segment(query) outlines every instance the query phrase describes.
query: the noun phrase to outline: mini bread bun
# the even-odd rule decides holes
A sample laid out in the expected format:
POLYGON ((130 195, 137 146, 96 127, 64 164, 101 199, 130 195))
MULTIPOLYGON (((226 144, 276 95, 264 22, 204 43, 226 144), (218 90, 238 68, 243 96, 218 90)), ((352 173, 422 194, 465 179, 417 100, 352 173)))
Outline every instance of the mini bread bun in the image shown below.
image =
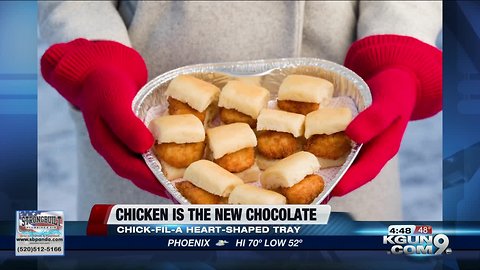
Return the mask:
POLYGON ((254 163, 251 167, 241 172, 237 173, 234 174, 244 181, 244 183, 249 183, 258 181, 260 177, 261 173, 261 172, 258 166, 254 163))
POLYGON ((257 140, 255 134, 248 124, 244 123, 232 123, 234 124, 225 125, 207 129, 207 135, 209 147, 212 152, 214 159, 218 159, 222 157, 226 154, 232 153, 245 148, 250 147, 255 147, 257 144, 257 140))
POLYGON ((303 102, 319 103, 319 104, 331 98, 332 98, 334 89, 333 84, 329 81, 321 78, 304 75, 288 75, 283 81, 279 88, 278 97, 279 100, 287 100, 303 102))
POLYGON ((265 130, 269 130, 274 131, 291 133, 294 137, 298 137, 303 135, 304 129, 304 124, 305 116, 300 114, 271 109, 263 109, 258 117, 257 122, 257 131, 265 130))
POLYGON ((256 156, 256 163, 260 170, 265 170, 272 166, 281 160, 282 159, 270 159, 266 157, 259 153, 256 156))
POLYGON ((169 96, 180 101, 188 104, 189 106, 198 111, 201 112, 205 111, 210 104, 217 99, 220 92, 219 88, 212 84, 189 75, 180 75, 173 79, 170 83, 165 93, 165 95, 169 96))
POLYGON ((229 197, 228 202, 230 204, 236 204, 259 205, 281 205, 286 204, 286 198, 282 195, 276 192, 256 187, 252 185, 246 184, 242 184, 244 185, 239 185, 234 188, 229 197))
POLYGON ((318 110, 307 114, 305 122, 305 138, 309 139, 312 135, 321 134, 325 134, 330 135, 337 132, 344 131, 351 121, 352 119, 352 113, 350 109, 345 107, 339 108, 321 108, 318 110))
POLYGON ((320 167, 316 156, 308 152, 300 151, 281 160, 266 170, 264 172, 261 177, 261 183, 264 188, 273 189, 280 187, 291 187, 301 181, 308 175, 312 174, 317 171, 320 167))
POLYGON ((250 116, 254 119, 257 119, 258 115, 262 109, 266 107, 270 96, 270 92, 265 88, 248 83, 236 80, 237 81, 229 81, 222 89, 220 94, 218 106, 223 107, 229 109, 234 109, 242 113, 250 116))
POLYGON ((245 83, 254 85, 259 86, 261 86, 262 77, 258 76, 249 76, 247 77, 240 77, 236 78, 236 80, 241 81, 245 83))
POLYGON ((203 189, 208 192, 212 193, 212 194, 224 197, 228 197, 230 193, 234 188, 236 186, 243 184, 243 182, 240 178, 229 172, 213 162, 206 160, 199 160, 189 165, 185 171, 183 178, 189 181, 196 186, 203 189))
POLYGON ((160 161, 162 167, 162 171, 166 178, 167 179, 171 181, 180 178, 182 178, 184 174, 186 168, 177 168, 172 166, 165 162, 161 160, 160 161))
POLYGON ((348 156, 348 154, 345 155, 335 160, 323 158, 317 157, 319 163, 322 169, 340 166, 344 164, 348 156))
POLYGON ((155 139, 160 143, 178 143, 176 144, 201 142, 205 140, 205 131, 202 122, 197 117, 192 114, 186 114, 182 115, 168 115, 159 117, 154 119, 150 122, 149 127, 155 139))

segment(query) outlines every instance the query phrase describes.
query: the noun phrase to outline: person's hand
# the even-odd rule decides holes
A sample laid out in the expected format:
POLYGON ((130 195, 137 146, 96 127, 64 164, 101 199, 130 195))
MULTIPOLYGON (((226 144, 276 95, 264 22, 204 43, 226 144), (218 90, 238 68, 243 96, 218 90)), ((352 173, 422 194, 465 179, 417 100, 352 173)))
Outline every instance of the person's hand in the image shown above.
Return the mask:
POLYGON ((376 177, 386 163, 398 152, 404 132, 409 121, 429 117, 439 112, 442 107, 442 54, 438 49, 411 37, 392 35, 380 35, 365 38, 354 43, 348 52, 345 62, 345 66, 353 70, 365 80, 372 93, 372 105, 358 115, 346 129, 346 134, 355 142, 364 144, 357 158, 332 192, 332 196, 342 196, 360 187, 376 177))
POLYGON ((146 126, 134 114, 131 107, 133 98, 137 92, 147 81, 147 69, 142 57, 133 49, 112 41, 89 41, 85 39, 77 39, 71 42, 52 45, 41 58, 41 72, 46 81, 58 91, 61 95, 82 112, 91 142, 94 148, 108 163, 119 176, 129 179, 140 188, 161 196, 166 196, 165 189, 158 181, 142 159, 140 154, 145 152, 154 144, 154 138, 146 126))

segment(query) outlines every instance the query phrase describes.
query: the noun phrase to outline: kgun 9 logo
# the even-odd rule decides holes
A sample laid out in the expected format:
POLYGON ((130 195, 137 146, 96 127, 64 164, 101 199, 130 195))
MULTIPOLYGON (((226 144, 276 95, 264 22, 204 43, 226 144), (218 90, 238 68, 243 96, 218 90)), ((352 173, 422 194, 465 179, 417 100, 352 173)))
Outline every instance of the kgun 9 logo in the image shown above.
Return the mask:
POLYGON ((452 249, 448 248, 449 242, 449 238, 444 234, 437 234, 435 235, 389 235, 383 236, 383 245, 391 244, 392 246, 389 253, 399 255, 397 254, 416 255, 440 255, 444 253, 450 254, 452 249))

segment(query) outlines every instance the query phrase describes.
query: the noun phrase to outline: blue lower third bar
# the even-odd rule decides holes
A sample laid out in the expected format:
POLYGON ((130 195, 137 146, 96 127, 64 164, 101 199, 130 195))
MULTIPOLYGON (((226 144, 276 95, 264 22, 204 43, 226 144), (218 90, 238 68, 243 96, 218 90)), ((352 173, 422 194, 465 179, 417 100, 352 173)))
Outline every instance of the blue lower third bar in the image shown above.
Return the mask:
MULTIPOLYGON (((67 236, 65 240, 65 250, 138 250, 187 249, 234 250, 238 249, 247 250, 278 250, 282 249, 287 250, 384 250, 388 252, 392 246, 383 243, 383 236, 294 236, 272 235, 258 236, 240 235, 220 236, 216 235, 194 236, 134 236, 130 235, 118 236, 67 236)), ((454 252, 457 250, 480 250, 480 236, 449 236, 449 241, 448 246, 454 252)), ((14 236, 0 236, 0 250, 13 250, 15 243, 14 236)))
POLYGON ((157 236, 202 235, 223 235, 227 236, 233 234, 238 234, 242 235, 246 234, 267 235, 309 235, 317 233, 319 232, 317 230, 325 226, 313 225, 246 225, 240 224, 242 225, 109 225, 108 235, 153 235, 157 236))

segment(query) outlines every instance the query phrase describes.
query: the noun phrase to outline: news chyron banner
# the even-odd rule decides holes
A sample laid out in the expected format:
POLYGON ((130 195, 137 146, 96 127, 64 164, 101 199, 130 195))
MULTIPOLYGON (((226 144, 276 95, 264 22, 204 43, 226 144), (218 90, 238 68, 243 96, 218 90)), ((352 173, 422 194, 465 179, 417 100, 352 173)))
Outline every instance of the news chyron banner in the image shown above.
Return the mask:
POLYGON ((331 210, 329 205, 260 206, 254 205, 135 205, 120 204, 116 205, 95 205, 92 209, 87 228, 87 235, 145 235, 158 237, 158 247, 163 248, 197 248, 262 249, 266 248, 295 249, 301 248, 304 243, 302 228, 327 224, 331 210))

